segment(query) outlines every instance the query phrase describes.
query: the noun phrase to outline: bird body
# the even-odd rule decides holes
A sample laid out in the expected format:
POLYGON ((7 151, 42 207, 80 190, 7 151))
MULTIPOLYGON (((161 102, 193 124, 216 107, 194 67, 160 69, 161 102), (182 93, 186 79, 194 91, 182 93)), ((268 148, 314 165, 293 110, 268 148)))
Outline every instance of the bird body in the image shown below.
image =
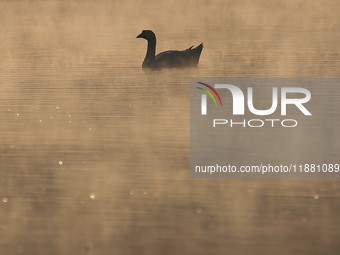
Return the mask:
POLYGON ((149 68, 156 69, 160 68, 183 67, 194 67, 198 65, 199 60, 203 47, 203 43, 193 49, 193 46, 187 49, 182 51, 172 50, 162 52, 156 55, 156 37, 154 33, 150 30, 143 30, 141 34, 136 37, 139 38, 143 38, 148 41, 147 52, 141 68, 149 68))

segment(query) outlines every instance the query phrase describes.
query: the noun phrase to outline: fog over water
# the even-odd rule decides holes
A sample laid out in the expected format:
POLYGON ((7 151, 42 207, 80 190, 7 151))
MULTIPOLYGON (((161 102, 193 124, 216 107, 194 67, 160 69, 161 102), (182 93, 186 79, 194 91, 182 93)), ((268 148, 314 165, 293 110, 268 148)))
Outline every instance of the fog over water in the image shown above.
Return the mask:
MULTIPOLYGON (((198 1, 108 1, 0 1, 0 254, 93 254, 97 255, 116 254, 279 254, 339 254, 340 181, 336 179, 190 179, 190 77, 294 78, 340 78, 339 46, 340 40, 340 3, 335 0, 324 2, 314 0, 198 1), (157 37, 157 52, 173 49, 181 50, 204 43, 204 47, 198 68, 143 71, 141 67, 146 51, 146 41, 135 37, 144 29, 152 29, 157 37)), ((335 158, 339 156, 339 129, 333 128, 340 125, 339 90, 335 86, 332 92, 313 87, 312 95, 321 95, 326 99, 321 103, 334 110, 333 115, 313 108, 313 114, 329 116, 328 121, 315 127, 306 136, 300 129, 291 140, 300 146, 312 135, 321 137, 322 148, 329 147, 335 158)), ((305 148, 313 153, 323 153, 316 144, 305 148)), ((244 157, 244 153, 235 151, 233 160, 244 157)), ((278 133, 277 143, 286 142, 278 133)), ((257 151, 249 150, 253 157, 257 151)))

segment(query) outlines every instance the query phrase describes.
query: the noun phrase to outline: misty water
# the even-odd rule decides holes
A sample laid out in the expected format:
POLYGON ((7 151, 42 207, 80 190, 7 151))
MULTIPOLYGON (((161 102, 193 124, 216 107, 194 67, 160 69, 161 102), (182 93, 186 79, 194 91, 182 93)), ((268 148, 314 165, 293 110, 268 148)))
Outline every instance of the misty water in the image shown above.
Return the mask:
MULTIPOLYGON (((0 254, 248 254, 338 254, 340 247, 339 237, 340 183, 339 179, 190 179, 190 77, 295 78, 339 78, 340 6, 338 1, 241 1, 82 1, 0 1, 0 250, 0 254), (157 52, 173 49, 183 50, 193 45, 205 43, 198 68, 143 71, 141 67, 146 51, 146 41, 135 37, 144 29, 152 29, 157 37, 157 52)), ((333 110, 339 114, 338 89, 326 94, 321 88, 313 88, 313 93, 323 94, 328 102, 334 102, 333 110)), ((339 150, 339 132, 333 129, 322 141, 331 144, 335 158, 339 150)), ((232 155, 234 161, 245 156, 241 151, 232 155)), ((332 118, 331 125, 339 125, 339 118, 332 118)), ((293 138, 296 143, 303 142, 298 135, 293 138)), ((319 132, 310 132, 314 137, 319 132)), ((278 134, 277 143, 282 141, 278 134)))

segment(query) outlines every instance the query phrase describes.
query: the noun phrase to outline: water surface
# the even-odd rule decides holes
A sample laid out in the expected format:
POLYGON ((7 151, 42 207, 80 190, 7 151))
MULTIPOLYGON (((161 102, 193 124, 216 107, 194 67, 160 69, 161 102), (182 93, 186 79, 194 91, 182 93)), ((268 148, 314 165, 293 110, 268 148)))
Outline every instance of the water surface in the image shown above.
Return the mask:
MULTIPOLYGON (((338 1, 323 3, 319 1, 164 1, 72 1, 0 1, 0 199, 0 254, 277 254, 338 254, 339 245, 340 182, 336 179, 213 179, 189 179, 189 104, 190 77, 339 77, 339 15, 340 7, 338 1), (172 49, 183 49, 204 42, 204 47, 198 69, 143 72, 141 66, 146 50, 146 41, 134 38, 144 29, 153 29, 158 39, 157 52, 172 49)), ((339 136, 336 132, 324 138, 339 151, 339 144, 331 142, 339 136)), ((325 97, 333 103, 340 93, 335 89, 333 94, 325 97)), ((339 126, 339 119, 335 118, 332 123, 339 126)))

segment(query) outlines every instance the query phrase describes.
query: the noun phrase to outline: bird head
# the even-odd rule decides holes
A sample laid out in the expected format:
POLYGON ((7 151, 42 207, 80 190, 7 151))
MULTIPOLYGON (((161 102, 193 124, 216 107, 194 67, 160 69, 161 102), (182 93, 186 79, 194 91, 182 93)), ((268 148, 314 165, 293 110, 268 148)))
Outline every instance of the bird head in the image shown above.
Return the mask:
POLYGON ((147 40, 153 39, 155 38, 155 34, 150 30, 143 30, 141 34, 140 34, 135 38, 143 38, 147 40))

